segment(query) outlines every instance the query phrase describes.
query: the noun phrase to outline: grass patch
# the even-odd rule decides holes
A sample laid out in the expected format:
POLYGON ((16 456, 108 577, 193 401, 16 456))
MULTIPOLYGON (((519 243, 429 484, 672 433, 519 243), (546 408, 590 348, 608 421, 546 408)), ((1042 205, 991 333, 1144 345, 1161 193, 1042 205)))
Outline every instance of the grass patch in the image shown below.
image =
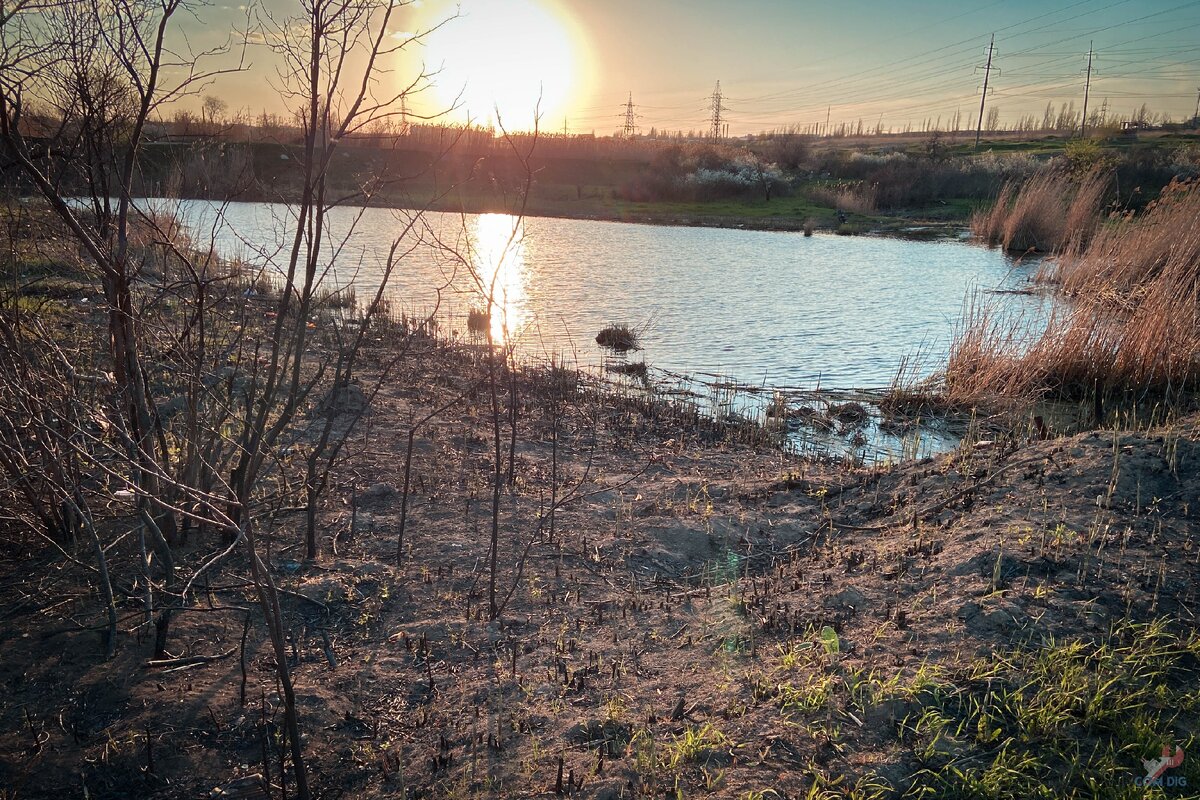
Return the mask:
POLYGON ((665 748, 665 764, 668 769, 675 769, 685 764, 701 764, 727 754, 732 744, 729 738, 711 724, 707 723, 701 726, 690 726, 677 736, 665 748))
MULTIPOLYGON (((1173 634, 1164 620, 1149 624, 1120 623, 1104 641, 1073 640, 1023 648, 977 660, 899 722, 899 734, 919 767, 901 793, 905 797, 938 798, 1130 798, 1147 796, 1149 791, 1134 782, 1147 773, 1142 761, 1156 759, 1164 746, 1180 746, 1187 752, 1197 745, 1196 723, 1200 707, 1200 636, 1173 634)), ((1200 764, 1193 760, 1168 773, 1192 786, 1200 784, 1200 764)))
POLYGON ((30 297, 64 300, 98 296, 101 291, 99 285, 93 282, 69 276, 59 275, 47 275, 39 277, 23 279, 20 283, 20 294, 30 297))
POLYGON ((683 797, 683 786, 694 781, 702 783, 706 791, 716 790, 723 782, 725 770, 732 762, 736 746, 730 738, 710 723, 691 725, 669 738, 656 739, 652 729, 644 728, 633 735, 628 747, 642 792, 639 796, 660 797, 683 797))

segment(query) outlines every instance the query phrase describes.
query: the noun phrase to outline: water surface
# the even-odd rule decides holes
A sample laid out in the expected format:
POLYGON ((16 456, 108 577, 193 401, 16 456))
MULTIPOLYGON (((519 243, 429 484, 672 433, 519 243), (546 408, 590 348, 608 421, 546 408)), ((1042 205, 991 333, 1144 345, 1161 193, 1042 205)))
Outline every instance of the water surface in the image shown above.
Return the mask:
MULTIPOLYGON (((500 214, 466 215, 431 213, 404 237, 387 290, 406 310, 423 313, 437 304, 451 326, 466 335, 465 310, 485 307, 488 288, 502 312, 492 315, 497 338, 508 333, 527 356, 567 354, 583 365, 598 363, 603 357, 593 338, 606 323, 623 323, 642 330, 643 357, 651 367, 678 373, 721 375, 745 384, 779 387, 869 388, 887 386, 902 359, 923 351, 922 370, 934 369, 969 296, 975 291, 1014 287, 1024 282, 1035 266, 1015 264, 1001 252, 960 240, 916 241, 887 237, 817 235, 694 227, 670 227, 588 220, 529 218, 514 233, 515 218, 500 214)), ((212 241, 220 255, 278 267, 285 263, 291 209, 283 204, 170 201, 199 242, 212 241)), ((355 284, 359 299, 379 284, 393 241, 405 231, 410 212, 379 208, 331 211, 330 241, 338 252, 327 266, 331 282, 355 284)), ((1015 295, 1009 301, 1017 308, 1032 301, 1015 295)))

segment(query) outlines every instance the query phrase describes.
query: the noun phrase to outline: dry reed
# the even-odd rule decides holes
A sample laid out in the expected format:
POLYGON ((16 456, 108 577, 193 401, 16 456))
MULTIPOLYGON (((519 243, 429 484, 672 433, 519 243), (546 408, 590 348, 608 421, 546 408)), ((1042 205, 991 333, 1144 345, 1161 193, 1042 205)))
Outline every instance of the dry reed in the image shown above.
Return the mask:
POLYGON ((1096 231, 1087 244, 1072 245, 1046 274, 1060 282, 1065 298, 1055 304, 1037 335, 1032 335, 1027 323, 1000 315, 991 307, 974 306, 967 314, 952 347, 945 375, 945 391, 950 397, 981 402, 997 398, 1057 397, 1077 400, 1109 397, 1160 398, 1173 403, 1193 393, 1200 381, 1200 182, 1175 182, 1140 217, 1125 216, 1096 231))
POLYGON ((1110 177, 1106 172, 1094 171, 1078 182, 1067 174, 1048 168, 1040 171, 1019 186, 1009 183, 1003 186, 996 201, 989 210, 976 212, 971 221, 972 232, 991 244, 998 244, 1011 251, 1061 252, 1081 250, 1099 225, 1099 213, 1110 184, 1110 177))
POLYGON ((873 185, 859 184, 857 185, 842 185, 819 187, 814 188, 809 191, 809 196, 812 201, 820 205, 834 208, 840 211, 862 214, 871 214, 877 209, 877 188, 873 185))

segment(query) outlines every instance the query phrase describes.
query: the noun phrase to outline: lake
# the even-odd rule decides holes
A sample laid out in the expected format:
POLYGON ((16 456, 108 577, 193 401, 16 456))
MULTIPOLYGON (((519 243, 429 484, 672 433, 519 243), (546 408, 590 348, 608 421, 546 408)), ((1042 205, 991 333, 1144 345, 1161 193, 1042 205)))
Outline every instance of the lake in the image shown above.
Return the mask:
MULTIPOLYGON (((480 285, 495 285, 494 334, 502 339, 507 331, 526 356, 566 354, 582 365, 598 364, 603 356, 593 337, 607 323, 622 323, 639 330, 646 364, 674 373, 724 377, 748 385, 799 388, 880 388, 889 384, 901 360, 921 350, 923 371, 935 369, 967 300, 975 291, 1012 288, 1025 282, 1037 264, 1016 264, 1002 252, 962 240, 918 241, 896 237, 823 235, 696 227, 672 227, 587 220, 528 218, 514 235, 515 218, 501 214, 467 215, 429 213, 405 238, 386 292, 402 309, 421 314, 438 305, 441 316, 465 335, 467 309, 487 307, 480 285)), ((200 243, 211 240, 220 255, 260 264, 282 265, 290 208, 282 204, 150 201, 156 208, 175 209, 200 243)), ((343 208, 329 214, 330 239, 338 251, 327 267, 331 285, 353 284, 360 301, 379 284, 393 240, 404 231, 410 212, 379 208, 343 208)), ((1037 300, 1016 295, 1005 301, 1019 308, 1037 300)))

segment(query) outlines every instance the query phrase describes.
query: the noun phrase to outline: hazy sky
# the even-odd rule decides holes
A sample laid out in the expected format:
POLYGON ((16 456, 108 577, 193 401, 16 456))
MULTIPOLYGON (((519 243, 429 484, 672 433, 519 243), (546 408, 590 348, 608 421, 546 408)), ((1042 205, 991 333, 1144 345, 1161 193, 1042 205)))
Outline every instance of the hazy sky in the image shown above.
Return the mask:
MULTIPOLYGON (((1200 80, 1200 0, 1060 0, 1048 3, 1031 0, 840 0, 833 2, 758 0, 421 0, 399 14, 391 26, 398 35, 424 29, 460 11, 433 36, 413 47, 411 59, 398 65, 397 77, 420 61, 442 70, 424 108, 444 107, 453 98, 479 122, 491 116, 497 103, 506 124, 526 128, 540 91, 544 127, 609 133, 623 124, 623 103, 632 95, 640 129, 707 129, 714 83, 721 81, 725 117, 732 135, 823 121, 856 121, 893 127, 941 116, 945 125, 957 111, 974 122, 989 38, 995 32, 996 49, 990 99, 1007 123, 1026 113, 1040 116, 1047 101, 1082 103, 1089 42, 1095 42, 1091 105, 1126 115, 1143 103, 1181 119, 1194 113, 1200 80)), ((279 110, 283 102, 265 86, 272 58, 258 47, 251 73, 223 80, 214 88, 235 108, 279 110)), ((214 6, 204 11, 204 35, 214 37, 245 15, 233 6, 214 6)), ((296 11, 296 0, 267 0, 266 8, 278 15, 296 11)))

